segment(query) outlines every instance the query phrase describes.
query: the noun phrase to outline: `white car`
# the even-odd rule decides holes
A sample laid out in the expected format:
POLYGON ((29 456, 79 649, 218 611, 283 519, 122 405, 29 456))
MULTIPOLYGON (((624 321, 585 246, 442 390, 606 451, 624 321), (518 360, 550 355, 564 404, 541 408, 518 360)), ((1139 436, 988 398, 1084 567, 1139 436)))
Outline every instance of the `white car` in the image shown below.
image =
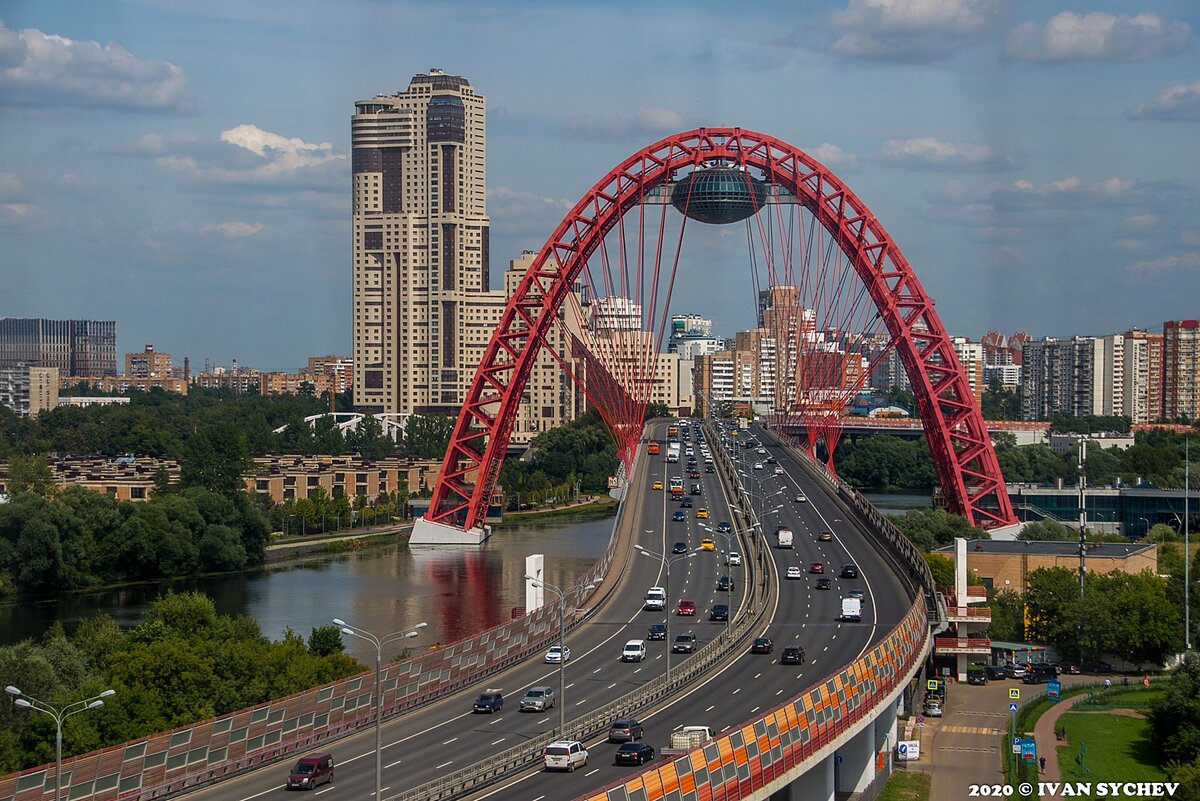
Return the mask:
POLYGON ((774 469, 774 475, 784 475, 784 470, 782 466, 776 466, 774 469))
POLYGON ((795 503, 804 503, 808 500, 806 496, 802 493, 798 493, 795 498, 795 503))
POLYGON ((786 579, 801 579, 803 575, 802 569, 798 566, 791 566, 787 568, 786 579))
POLYGON ((546 747, 544 753, 544 765, 547 770, 565 770, 571 772, 577 768, 588 765, 588 752, 581 742, 561 740, 549 743, 546 747))
POLYGON ((764 456, 768 454, 765 448, 760 447, 756 449, 756 454, 764 456))
POLYGON ((756 462, 754 465, 754 469, 757 470, 763 470, 764 466, 762 462, 756 462))
POLYGON ((729 551, 727 558, 727 564, 733 566, 737 566, 742 564, 742 558, 739 552, 733 551, 729 551))
POLYGON ((556 664, 562 663, 568 661, 571 657, 571 652, 569 647, 552 646, 547 652, 544 659, 545 663, 556 664))
POLYGON ((646 655, 646 646, 643 640, 638 639, 628 641, 625 645, 621 657, 621 661, 626 662, 632 661, 636 662, 640 662, 644 660, 646 655))

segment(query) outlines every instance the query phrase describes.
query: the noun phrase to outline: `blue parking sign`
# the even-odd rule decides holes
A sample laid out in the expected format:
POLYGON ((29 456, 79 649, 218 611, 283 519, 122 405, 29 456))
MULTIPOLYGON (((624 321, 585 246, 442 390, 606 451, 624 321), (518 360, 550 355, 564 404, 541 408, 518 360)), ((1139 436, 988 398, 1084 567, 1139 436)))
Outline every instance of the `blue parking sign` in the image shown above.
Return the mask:
POLYGON ((1056 679, 1052 679, 1047 684, 1046 698, 1057 701, 1061 698, 1061 682, 1056 679))

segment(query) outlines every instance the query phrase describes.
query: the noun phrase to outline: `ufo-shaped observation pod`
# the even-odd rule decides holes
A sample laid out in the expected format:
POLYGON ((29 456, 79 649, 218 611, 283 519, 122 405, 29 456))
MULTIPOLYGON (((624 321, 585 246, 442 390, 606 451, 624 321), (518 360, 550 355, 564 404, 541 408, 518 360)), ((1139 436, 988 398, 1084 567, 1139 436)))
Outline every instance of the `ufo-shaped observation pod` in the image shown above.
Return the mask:
POLYGON ((671 194, 671 203, 681 213, 702 223, 715 224, 730 224, 749 218, 763 207, 767 194, 767 188, 765 183, 755 178, 746 171, 726 166, 714 166, 695 170, 674 185, 671 194))

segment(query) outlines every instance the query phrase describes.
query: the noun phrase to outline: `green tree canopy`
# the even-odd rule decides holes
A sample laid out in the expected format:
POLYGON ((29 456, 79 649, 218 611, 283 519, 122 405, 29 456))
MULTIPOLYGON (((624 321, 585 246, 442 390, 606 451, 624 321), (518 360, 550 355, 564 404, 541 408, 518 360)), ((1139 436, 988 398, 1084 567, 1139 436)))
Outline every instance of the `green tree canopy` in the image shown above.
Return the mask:
POLYGON ((888 516, 921 551, 929 551, 952 544, 957 536, 967 539, 990 539, 990 535, 986 530, 971 526, 965 518, 940 509, 911 509, 901 516, 888 516))

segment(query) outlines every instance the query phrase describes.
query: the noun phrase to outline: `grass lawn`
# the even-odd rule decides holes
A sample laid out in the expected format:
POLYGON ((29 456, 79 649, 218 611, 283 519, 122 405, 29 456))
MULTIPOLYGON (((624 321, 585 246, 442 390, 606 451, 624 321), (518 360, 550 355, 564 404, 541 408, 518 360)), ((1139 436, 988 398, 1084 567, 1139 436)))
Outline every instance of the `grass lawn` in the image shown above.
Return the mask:
POLYGON ((1063 781, 1112 781, 1129 782, 1166 780, 1166 775, 1154 761, 1152 751, 1147 738, 1149 727, 1146 720, 1119 715, 1071 712, 1063 715, 1059 722, 1065 724, 1069 745, 1056 748, 1063 781), (1090 772, 1085 775, 1075 761, 1082 741, 1088 748, 1083 762, 1090 772))
POLYGON ((898 770, 891 775, 878 797, 876 801, 928 801, 930 790, 931 777, 928 773, 914 770, 910 771, 898 770))

